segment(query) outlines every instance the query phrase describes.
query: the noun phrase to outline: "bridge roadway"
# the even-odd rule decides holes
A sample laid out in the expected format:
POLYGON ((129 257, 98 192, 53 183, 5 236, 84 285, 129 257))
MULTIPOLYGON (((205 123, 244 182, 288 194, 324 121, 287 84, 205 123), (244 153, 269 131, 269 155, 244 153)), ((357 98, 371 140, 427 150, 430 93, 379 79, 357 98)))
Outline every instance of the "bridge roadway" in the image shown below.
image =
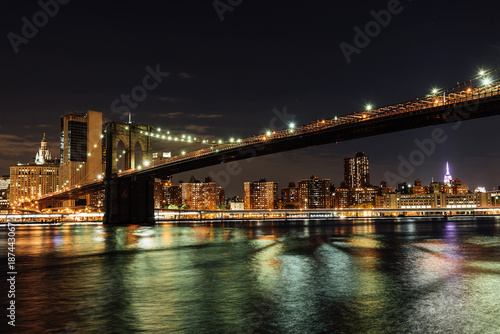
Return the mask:
MULTIPOLYGON (((293 128, 258 135, 229 143, 222 144, 166 159, 152 164, 146 168, 134 168, 117 174, 117 179, 122 180, 143 176, 163 178, 174 174, 243 159, 330 143, 336 143, 348 140, 423 127, 468 120, 500 114, 500 84, 471 88, 470 82, 449 89, 436 95, 429 96, 403 103, 314 122, 293 128)), ((103 179, 87 181, 55 193, 44 195, 36 200, 61 199, 71 198, 99 190, 104 189, 103 179)))

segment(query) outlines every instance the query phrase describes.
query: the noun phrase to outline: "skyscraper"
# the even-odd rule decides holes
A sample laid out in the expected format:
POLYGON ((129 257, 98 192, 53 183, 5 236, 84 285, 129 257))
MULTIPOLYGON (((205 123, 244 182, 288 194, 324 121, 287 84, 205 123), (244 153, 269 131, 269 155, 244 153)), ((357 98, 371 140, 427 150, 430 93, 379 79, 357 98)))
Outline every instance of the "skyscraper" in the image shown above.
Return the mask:
POLYGON ((363 152, 357 152, 355 158, 344 158, 344 180, 348 188, 359 188, 368 187, 370 184, 369 161, 369 157, 365 156, 363 152))
POLYGON ((453 179, 449 171, 449 165, 447 160, 446 165, 446 173, 444 177, 444 183, 449 184, 451 184, 453 179))
POLYGON ((60 149, 61 159, 60 184, 61 188, 73 185, 83 181, 94 179, 103 173, 104 169, 103 162, 103 150, 102 127, 103 126, 102 113, 95 111, 87 111, 87 113, 72 113, 61 117, 61 138, 60 149))

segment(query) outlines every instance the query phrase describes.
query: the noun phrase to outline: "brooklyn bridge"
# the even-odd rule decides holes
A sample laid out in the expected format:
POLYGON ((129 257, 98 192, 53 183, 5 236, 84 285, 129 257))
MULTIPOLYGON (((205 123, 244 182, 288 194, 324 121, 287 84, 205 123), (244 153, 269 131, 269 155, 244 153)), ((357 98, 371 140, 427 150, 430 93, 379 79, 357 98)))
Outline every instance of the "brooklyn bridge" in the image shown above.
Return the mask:
MULTIPOLYGON (((290 123, 287 129, 276 131, 269 131, 245 138, 232 138, 228 140, 205 140, 186 138, 187 142, 201 144, 203 148, 153 161, 151 138, 178 140, 154 126, 131 123, 110 122, 106 124, 105 132, 101 137, 105 144, 105 174, 89 175, 86 180, 34 199, 42 207, 55 202, 75 198, 102 190, 105 190, 105 211, 104 222, 109 224, 154 223, 154 179, 167 177, 179 173, 228 162, 313 146, 332 143, 423 127, 469 120, 500 114, 500 85, 491 78, 498 70, 480 74, 471 80, 443 90, 434 90, 429 94, 416 99, 382 107, 367 106, 364 110, 300 125, 290 123), (138 142, 143 149, 141 161, 137 161, 133 149, 138 142), (123 156, 125 161, 123 170, 118 168, 118 160, 123 156), (120 142, 126 149, 119 149, 120 142)), ((336 114, 342 114, 343 110, 336 110, 336 114)), ((101 152, 90 152, 89 156, 101 152)))

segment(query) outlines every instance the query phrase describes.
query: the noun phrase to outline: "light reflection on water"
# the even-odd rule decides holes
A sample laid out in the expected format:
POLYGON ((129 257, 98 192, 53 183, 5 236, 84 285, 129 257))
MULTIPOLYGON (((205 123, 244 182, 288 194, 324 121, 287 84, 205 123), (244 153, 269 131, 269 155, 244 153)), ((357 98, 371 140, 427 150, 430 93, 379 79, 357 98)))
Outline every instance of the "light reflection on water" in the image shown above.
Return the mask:
MULTIPOLYGON (((282 222, 236 223, 113 227, 103 226, 59 226, 17 227, 16 251, 18 275, 16 301, 17 311, 16 332, 37 333, 354 333, 499 333, 500 323, 500 226, 495 218, 469 220, 413 221, 310 222, 306 225, 295 223, 284 226, 282 222)), ((2 253, 6 248, 6 230, 2 228, 2 253)))

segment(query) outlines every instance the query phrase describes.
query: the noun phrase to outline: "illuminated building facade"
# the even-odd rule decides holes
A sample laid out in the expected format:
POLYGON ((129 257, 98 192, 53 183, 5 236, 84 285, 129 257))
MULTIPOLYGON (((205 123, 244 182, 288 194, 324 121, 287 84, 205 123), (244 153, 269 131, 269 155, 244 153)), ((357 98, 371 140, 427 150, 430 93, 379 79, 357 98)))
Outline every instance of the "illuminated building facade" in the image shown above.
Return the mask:
POLYGON ((350 203, 349 196, 350 192, 349 188, 344 187, 340 187, 335 189, 334 204, 334 208, 349 208, 349 201, 350 203))
POLYGON ((201 182, 197 180, 192 177, 188 183, 182 183, 181 187, 182 195, 182 200, 183 204, 189 205, 190 209, 197 210, 217 210, 217 187, 216 183, 208 179, 205 180, 209 182, 201 182))
POLYGON ((298 191, 299 207, 302 209, 329 208, 331 202, 330 183, 330 179, 320 179, 315 176, 310 177, 312 178, 300 180, 298 184, 299 193, 298 191))
POLYGON ((156 178, 155 177, 154 188, 154 207, 155 209, 159 209, 164 208, 165 204, 164 193, 164 184, 163 180, 156 178))
POLYGON ((432 193, 428 194, 386 194, 385 202, 386 208, 397 209, 426 209, 439 208, 462 209, 485 207, 491 205, 491 196, 485 193, 450 194, 444 193, 432 193))
POLYGON ((281 191, 281 196, 283 204, 285 205, 289 204, 294 205, 298 204, 299 200, 298 197, 299 188, 297 187, 296 186, 294 182, 290 182, 287 187, 283 187, 281 191))
POLYGON ((10 175, 5 175, 0 177, 0 208, 8 208, 9 206, 9 202, 10 182, 10 175))
POLYGON ((23 202, 27 202, 32 200, 39 196, 59 190, 59 169, 60 167, 58 159, 50 160, 44 160, 51 156, 47 148, 47 142, 44 135, 40 148, 34 160, 27 164, 20 164, 10 167, 10 204, 13 206, 20 206, 23 202))
POLYGON ((87 111, 87 113, 73 113, 65 115, 61 119, 61 123, 60 152, 61 156, 60 187, 62 188, 73 185, 102 176, 105 166, 103 139, 103 121, 101 112, 93 111, 87 111))
POLYGON ((364 188, 356 188, 350 189, 349 194, 349 207, 353 207, 361 205, 368 205, 375 208, 375 202, 376 202, 375 198, 379 193, 379 189, 371 187, 366 187, 364 188))
POLYGON ((363 152, 357 152, 354 158, 344 158, 344 182, 348 188, 359 188, 368 187, 370 184, 369 159, 363 152))
POLYGON ((165 184, 163 188, 164 194, 164 205, 167 209, 170 205, 174 205, 177 207, 181 207, 182 205, 182 192, 181 185, 179 185, 165 184))
POLYGON ((225 197, 225 191, 223 187, 219 186, 217 186, 216 189, 217 204, 217 208, 220 208, 221 206, 226 204, 225 197))
POLYGON ((248 210, 271 209, 277 209, 278 203, 278 182, 268 182, 263 179, 256 182, 244 182, 244 208, 248 210))
POLYGON ((444 183, 447 184, 451 184, 453 179, 449 171, 449 165, 447 160, 446 165, 446 173, 444 177, 444 183))

